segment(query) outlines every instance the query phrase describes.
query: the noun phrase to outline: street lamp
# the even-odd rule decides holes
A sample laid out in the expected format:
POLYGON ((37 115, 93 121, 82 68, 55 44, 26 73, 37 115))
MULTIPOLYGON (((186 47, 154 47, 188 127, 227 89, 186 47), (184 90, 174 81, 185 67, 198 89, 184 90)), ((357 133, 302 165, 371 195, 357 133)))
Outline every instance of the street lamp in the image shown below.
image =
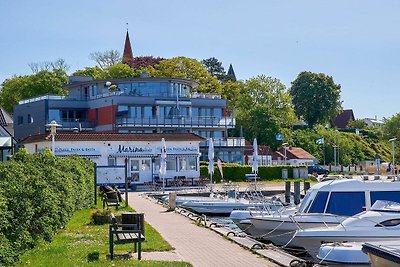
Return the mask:
POLYGON ((334 151, 334 159, 335 173, 337 170, 337 149, 340 147, 337 145, 333 145, 334 151))
POLYGON ((63 125, 56 124, 58 123, 54 120, 53 119, 50 123, 45 125, 45 126, 50 128, 50 133, 52 137, 52 153, 54 157, 55 155, 55 139, 56 131, 57 127, 61 127, 63 125))
POLYGON ((288 164, 287 163, 286 149, 286 145, 287 147, 288 143, 283 143, 282 146, 284 149, 284 165, 288 164))
POLYGON ((389 142, 393 143, 392 144, 392 169, 394 170, 395 163, 394 148, 394 144, 397 139, 398 138, 391 138, 393 139, 389 139, 389 142))

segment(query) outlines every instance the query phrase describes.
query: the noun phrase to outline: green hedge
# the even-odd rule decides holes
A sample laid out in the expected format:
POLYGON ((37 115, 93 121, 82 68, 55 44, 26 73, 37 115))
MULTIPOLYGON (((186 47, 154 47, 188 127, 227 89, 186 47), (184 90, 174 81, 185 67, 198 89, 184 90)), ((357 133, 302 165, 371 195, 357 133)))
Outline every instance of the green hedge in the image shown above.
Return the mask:
MULTIPOLYGON (((251 165, 242 165, 236 164, 224 163, 222 167, 225 181, 235 181, 237 182, 242 181, 246 181, 245 174, 249 174, 252 173, 252 169, 251 165)), ((261 180, 265 180, 282 179, 282 169, 288 169, 288 178, 293 178, 293 166, 283 166, 277 165, 279 166, 258 166, 258 176, 261 180)), ((200 167, 200 175, 203 177, 209 177, 208 170, 208 162, 206 166, 203 162, 200 167)), ((221 175, 217 166, 214 163, 214 169, 213 180, 217 182, 221 181, 221 175)))
POLYGON ((18 255, 24 251, 32 248, 42 240, 51 241, 56 230, 65 226, 75 210, 90 206, 93 200, 93 162, 76 156, 61 158, 52 156, 48 150, 42 153, 30 155, 23 149, 8 162, 0 163, 0 266, 13 264, 18 259, 18 255))

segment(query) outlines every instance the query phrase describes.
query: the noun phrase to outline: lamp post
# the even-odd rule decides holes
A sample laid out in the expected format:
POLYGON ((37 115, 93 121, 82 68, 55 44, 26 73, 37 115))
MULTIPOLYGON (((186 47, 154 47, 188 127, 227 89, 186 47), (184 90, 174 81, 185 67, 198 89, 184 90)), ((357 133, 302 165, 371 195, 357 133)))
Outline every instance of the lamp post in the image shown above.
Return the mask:
POLYGON ((283 143, 282 146, 284 149, 284 165, 287 165, 287 161, 286 150, 286 145, 287 147, 288 143, 283 143))
POLYGON ((394 144, 397 139, 398 138, 391 138, 393 139, 389 139, 389 142, 393 143, 392 144, 392 168, 394 171, 395 161, 394 148, 394 144))
POLYGON ((50 133, 52 137, 52 153, 54 157, 55 155, 55 139, 57 127, 61 127, 63 125, 56 124, 58 123, 54 120, 53 119, 50 123, 45 125, 45 126, 50 128, 50 133))

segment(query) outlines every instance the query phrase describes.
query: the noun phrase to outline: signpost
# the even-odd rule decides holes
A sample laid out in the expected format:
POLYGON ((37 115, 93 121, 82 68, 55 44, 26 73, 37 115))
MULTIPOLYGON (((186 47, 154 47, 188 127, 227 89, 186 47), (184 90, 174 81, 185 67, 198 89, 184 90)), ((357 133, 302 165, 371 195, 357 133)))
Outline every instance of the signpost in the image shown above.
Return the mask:
POLYGON ((94 190, 95 204, 97 204, 97 186, 121 186, 125 185, 125 197, 126 205, 128 205, 128 194, 127 165, 127 161, 125 161, 125 165, 107 166, 98 166, 95 163, 94 182, 94 190))

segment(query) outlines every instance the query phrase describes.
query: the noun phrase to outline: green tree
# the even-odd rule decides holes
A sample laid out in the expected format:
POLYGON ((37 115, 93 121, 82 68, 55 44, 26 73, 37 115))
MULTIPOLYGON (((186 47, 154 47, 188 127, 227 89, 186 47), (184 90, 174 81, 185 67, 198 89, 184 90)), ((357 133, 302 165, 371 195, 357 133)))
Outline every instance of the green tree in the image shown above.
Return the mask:
POLYGON ((95 52, 90 54, 89 58, 93 60, 97 63, 100 68, 104 70, 115 64, 121 63, 122 59, 120 52, 116 50, 106 50, 108 51, 100 52, 95 52))
POLYGON ((242 126, 244 136, 246 140, 252 140, 253 138, 257 138, 259 144, 265 144, 270 146, 275 149, 280 145, 280 141, 276 141, 275 137, 276 133, 280 132, 279 126, 270 110, 267 106, 263 105, 249 107, 248 109, 240 110, 236 117, 236 125, 237 125, 235 133, 237 136, 242 126))
POLYGON ((86 67, 85 69, 76 71, 71 75, 80 76, 89 76, 93 77, 94 80, 99 80, 106 79, 107 77, 107 73, 99 67, 97 66, 93 67, 86 67))
POLYGON ((61 87, 68 82, 67 74, 62 70, 57 70, 52 71, 48 71, 44 70, 32 75, 26 76, 15 76, 9 79, 6 79, 2 84, 2 89, 0 92, 0 105, 8 112, 12 113, 13 106, 17 104, 20 100, 48 94, 61 95, 67 94, 66 90, 61 87))
POLYGON ((124 78, 139 77, 142 72, 142 69, 134 69, 129 66, 125 64, 119 63, 120 64, 115 64, 111 66, 110 66, 105 70, 106 74, 106 78, 115 79, 120 78, 124 78))
POLYGON ((217 58, 213 57, 211 58, 205 59, 201 61, 201 62, 204 67, 209 73, 215 77, 221 82, 225 81, 226 77, 226 75, 223 65, 222 67, 222 62, 220 62, 217 58))
POLYGON ((214 93, 219 94, 221 91, 221 85, 217 79, 213 76, 204 68, 200 62, 194 59, 183 57, 175 57, 175 58, 163 60, 158 64, 153 67, 148 67, 148 73, 150 77, 163 77, 186 78, 191 79, 196 81, 201 84, 197 87, 198 92, 209 93, 214 93))
POLYGON ((356 119, 358 120, 351 121, 347 124, 346 128, 351 129, 362 129, 366 128, 366 123, 361 119, 356 119))
POLYGON ((265 106, 265 108, 269 109, 269 113, 274 119, 278 123, 279 127, 291 127, 293 123, 297 120, 292 106, 291 97, 287 91, 285 86, 277 79, 265 76, 266 75, 261 75, 249 79, 242 83, 240 83, 240 88, 241 92, 236 101, 236 107, 240 110, 245 110, 250 107, 259 106, 265 106))
POLYGON ((339 113, 342 108, 340 98, 341 86, 334 83, 333 78, 322 73, 317 74, 310 72, 301 72, 298 76, 292 83, 290 90, 290 94, 292 95, 294 108, 297 115, 305 120, 311 128, 318 123, 324 123, 331 119, 335 118, 339 113))
POLYGON ((400 161, 400 113, 396 114, 386 121, 383 127, 383 135, 385 139, 386 140, 384 141, 389 143, 388 140, 394 138, 398 138, 395 142, 395 160, 396 162, 400 161))

